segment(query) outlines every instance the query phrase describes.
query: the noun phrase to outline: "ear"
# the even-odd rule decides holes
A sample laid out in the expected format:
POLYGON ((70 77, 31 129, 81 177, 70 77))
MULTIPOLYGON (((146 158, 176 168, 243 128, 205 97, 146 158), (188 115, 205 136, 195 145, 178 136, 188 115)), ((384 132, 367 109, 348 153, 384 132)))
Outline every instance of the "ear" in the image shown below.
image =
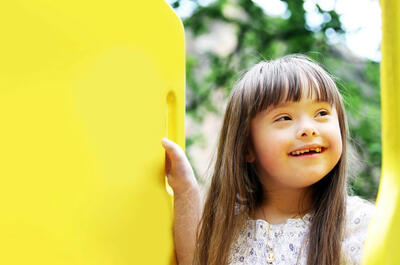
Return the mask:
POLYGON ((245 158, 246 162, 251 163, 253 163, 254 162, 256 157, 255 158, 255 153, 252 147, 249 147, 245 156, 245 158))

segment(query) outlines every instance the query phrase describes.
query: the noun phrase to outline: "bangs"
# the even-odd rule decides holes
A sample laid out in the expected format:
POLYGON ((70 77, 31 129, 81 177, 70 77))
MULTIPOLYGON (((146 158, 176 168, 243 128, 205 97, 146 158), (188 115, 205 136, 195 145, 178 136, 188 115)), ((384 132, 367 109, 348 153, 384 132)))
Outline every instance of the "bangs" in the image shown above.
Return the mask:
POLYGON ((304 57, 295 57, 291 56, 290 58, 286 57, 276 60, 258 63, 242 78, 245 79, 250 78, 250 82, 243 81, 251 87, 249 90, 245 89, 250 93, 247 98, 251 107, 251 117, 271 106, 275 106, 287 102, 297 102, 301 100, 304 95, 311 99, 328 103, 333 106, 341 105, 341 97, 334 82, 327 72, 317 64, 304 57))

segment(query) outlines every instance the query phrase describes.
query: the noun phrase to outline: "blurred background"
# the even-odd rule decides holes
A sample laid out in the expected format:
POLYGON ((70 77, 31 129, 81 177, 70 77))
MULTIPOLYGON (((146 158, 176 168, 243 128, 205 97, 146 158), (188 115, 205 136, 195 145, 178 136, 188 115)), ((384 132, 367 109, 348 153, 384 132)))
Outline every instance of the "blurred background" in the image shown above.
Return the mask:
POLYGON ((381 156, 380 84, 379 77, 381 25, 379 0, 196 0, 166 0, 182 20, 185 28, 186 52, 186 152, 204 192, 207 188, 215 159, 217 140, 221 126, 227 99, 234 83, 241 73, 260 60, 266 60, 292 53, 303 53, 318 61, 336 78, 336 82, 344 98, 350 130, 351 142, 361 163, 351 165, 350 186, 352 193, 373 201, 376 197, 380 178, 381 156))

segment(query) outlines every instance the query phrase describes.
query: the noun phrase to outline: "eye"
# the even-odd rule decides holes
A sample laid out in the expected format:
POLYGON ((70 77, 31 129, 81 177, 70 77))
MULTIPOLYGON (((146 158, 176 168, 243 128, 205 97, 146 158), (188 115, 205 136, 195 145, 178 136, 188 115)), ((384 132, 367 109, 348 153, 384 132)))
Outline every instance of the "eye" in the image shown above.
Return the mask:
POLYGON ((324 116, 329 115, 329 112, 326 110, 322 110, 318 112, 317 116, 324 116))
POLYGON ((281 117, 274 121, 283 121, 290 120, 292 119, 288 116, 283 116, 281 117))

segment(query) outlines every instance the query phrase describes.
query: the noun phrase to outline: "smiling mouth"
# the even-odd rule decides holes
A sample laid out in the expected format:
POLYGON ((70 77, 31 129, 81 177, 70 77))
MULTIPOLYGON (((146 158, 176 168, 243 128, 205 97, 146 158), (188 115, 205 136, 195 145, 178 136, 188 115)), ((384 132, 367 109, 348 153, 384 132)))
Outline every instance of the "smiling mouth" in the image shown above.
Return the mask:
POLYGON ((325 147, 318 147, 320 148, 315 148, 309 149, 298 151, 290 152, 289 155, 295 157, 305 156, 309 156, 323 153, 326 149, 325 147))

